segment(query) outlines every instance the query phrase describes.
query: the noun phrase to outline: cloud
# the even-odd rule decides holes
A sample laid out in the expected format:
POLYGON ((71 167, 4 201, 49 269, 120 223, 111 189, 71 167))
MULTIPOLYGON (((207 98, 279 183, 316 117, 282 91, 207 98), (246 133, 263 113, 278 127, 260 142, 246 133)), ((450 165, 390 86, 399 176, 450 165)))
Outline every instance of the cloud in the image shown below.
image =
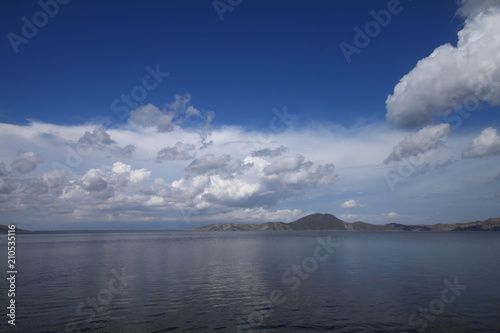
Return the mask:
POLYGON ((443 144, 443 138, 451 135, 451 129, 449 124, 442 124, 438 125, 430 126, 425 127, 414 134, 408 136, 397 145, 393 149, 392 153, 384 160, 384 163, 395 162, 403 160, 405 158, 427 152, 436 149, 443 144))
POLYGON ((185 171, 189 173, 205 174, 211 171, 223 171, 226 169, 227 165, 231 158, 229 155, 220 156, 216 156, 213 154, 207 154, 203 156, 192 161, 190 165, 185 168, 185 171))
POLYGON ((152 172, 144 168, 138 169, 133 170, 131 166, 121 162, 115 162, 112 167, 112 171, 117 174, 120 174, 126 177, 127 181, 134 183, 139 183, 144 181, 148 179, 152 172))
POLYGON ((142 127, 152 127, 156 129, 160 133, 164 132, 168 132, 172 131, 174 127, 173 123, 173 119, 174 115, 170 113, 164 113, 157 107, 152 104, 146 104, 130 112, 130 117, 129 121, 133 123, 142 127))
POLYGON ((202 115, 201 111, 190 105, 191 95, 189 94, 182 95, 184 96, 176 95, 174 97, 174 101, 166 105, 167 109, 175 114, 180 115, 185 115, 185 118, 189 119, 191 117, 201 117, 202 115))
POLYGON ((387 110, 386 119, 402 128, 415 128, 432 124, 435 116, 447 114, 453 109, 461 109, 464 104, 476 107, 479 101, 486 102, 496 105, 500 105, 500 40, 498 33, 500 29, 500 1, 483 1, 467 0, 461 2, 462 6, 459 13, 466 16, 465 26, 458 34, 458 42, 456 47, 449 44, 445 44, 435 49, 430 56, 419 61, 413 70, 403 77, 395 87, 393 94, 388 96, 386 103, 387 110))
POLYGON ((80 183, 81 183, 82 188, 86 190, 91 192, 96 191, 101 191, 105 189, 107 185, 107 183, 104 179, 104 173, 102 170, 96 169, 90 169, 82 178, 80 183))
POLYGON ((42 177, 43 182, 50 188, 56 188, 62 186, 65 182, 68 176, 68 172, 64 170, 55 170, 44 173, 42 177))
MULTIPOLYGON (((481 204, 481 212, 476 208, 480 193, 495 193, 498 184, 488 181, 500 171, 490 159, 459 160, 448 166, 446 172, 430 172, 417 180, 405 175, 404 184, 398 187, 397 195, 392 195, 383 178, 388 167, 380 164, 396 144, 404 140, 406 132, 392 129, 384 122, 350 128, 324 123, 289 129, 267 138, 262 133, 235 126, 218 127, 211 132, 212 144, 204 149, 203 155, 198 156, 200 149, 199 133, 191 127, 177 126, 170 132, 162 132, 129 124, 105 130, 113 144, 99 146, 91 152, 79 146, 78 141, 87 132, 94 134, 97 124, 67 126, 32 122, 27 125, 0 124, 0 141, 9 143, 2 146, 0 161, 0 213, 28 228, 43 228, 44 223, 54 223, 55 228, 71 228, 71 223, 91 221, 134 222, 163 221, 169 227, 180 221, 190 220, 194 223, 229 221, 253 222, 272 221, 292 221, 310 212, 331 209, 332 199, 340 203, 353 199, 365 205, 364 214, 356 218, 370 222, 386 222, 380 212, 389 212, 395 207, 402 207, 406 224, 410 218, 417 222, 418 208, 424 206, 462 220, 475 219, 478 214, 496 215, 497 207, 489 203, 481 204), (22 174, 10 168, 12 161, 22 157, 17 152, 23 150, 36 151, 44 161, 30 173, 22 174), (188 153, 195 156, 193 160, 162 160, 162 164, 155 163, 159 151, 166 147, 175 148, 177 142, 196 147, 188 153), (132 157, 126 161, 110 152, 118 143, 122 146, 133 144, 136 148, 132 157), (73 159, 80 150, 79 163, 65 164, 69 155, 73 159), (66 166, 65 171, 52 169, 54 161, 66 166), (457 204, 444 211, 451 200, 457 204), (53 134, 41 140, 40 133, 53 134)), ((458 133, 446 139, 446 148, 425 158, 431 166, 461 154, 474 137, 458 133)), ((414 174, 419 172, 419 167, 415 166, 414 174)))
POLYGON ((19 185, 17 181, 13 179, 7 178, 0 178, 0 194, 9 194, 11 193, 18 188, 19 185))
POLYGON ((188 202, 197 209, 213 209, 217 207, 230 207, 251 208, 262 207, 267 209, 288 198, 298 197, 315 188, 332 184, 336 177, 333 164, 319 165, 313 170, 313 163, 309 161, 303 163, 304 157, 300 155, 285 157, 273 163, 262 158, 258 157, 247 156, 243 162, 234 161, 227 155, 217 157, 211 154, 207 154, 201 158, 194 160, 186 169, 187 175, 181 179, 172 183, 172 187, 178 191, 178 198, 182 198, 183 202, 188 202), (193 172, 196 176, 190 176, 193 172))
MULTIPOLYGON (((90 153, 93 149, 97 149, 109 153, 115 157, 127 158, 131 158, 136 149, 135 145, 129 144, 124 147, 120 147, 115 140, 112 140, 110 134, 107 133, 105 128, 99 127, 94 129, 92 133, 88 131, 78 140, 77 147, 86 151, 90 153)), ((53 136, 44 135, 45 139, 53 140, 53 136)), ((66 143, 67 146, 71 143, 66 143)))
POLYGON ((123 147, 115 146, 110 149, 111 154, 116 157, 127 158, 131 158, 133 153, 136 151, 136 147, 134 145, 130 144, 123 147))
POLYGON ((6 167, 6 164, 3 162, 1 162, 0 165, 0 177, 5 176, 9 174, 9 172, 6 167))
POLYGON ((350 209, 361 208, 365 206, 358 201, 356 200, 348 200, 344 202, 339 206, 342 208, 346 209, 350 209))
MULTIPOLYGON (((266 175, 262 170, 272 163, 262 159, 262 163, 242 162, 232 159, 227 155, 218 156, 207 154, 186 167, 194 176, 188 172, 179 179, 169 182, 162 178, 150 179, 151 171, 145 168, 134 168, 130 165, 119 161, 113 163, 111 167, 90 168, 81 176, 73 179, 67 171, 59 170, 48 171, 37 177, 27 179, 0 177, 0 207, 5 211, 19 211, 28 208, 77 219, 99 218, 106 219, 114 217, 121 220, 141 220, 140 212, 148 212, 144 216, 153 216, 159 220, 172 218, 181 210, 193 215, 209 219, 214 216, 245 216, 262 217, 297 216, 300 210, 279 210, 277 214, 264 212, 287 198, 299 197, 313 189, 331 184, 336 178, 332 165, 319 165, 313 170, 311 162, 301 163, 296 169, 285 168, 276 174, 266 175)), ((248 156, 249 160, 262 158, 248 156)))
POLYGON ((489 8, 496 7, 500 7, 498 0, 461 0, 460 3, 461 6, 457 12, 461 15, 465 17, 480 14, 483 12, 487 12, 489 8))
POLYGON ((32 172, 38 165, 38 164, 43 162, 43 160, 39 153, 35 152, 25 152, 20 154, 20 158, 15 160, 11 164, 11 168, 16 171, 22 174, 26 174, 32 172))
POLYGON ((296 155, 283 157, 277 161, 265 167, 263 171, 267 175, 277 175, 288 172, 293 172, 299 170, 302 166, 305 159, 303 155, 297 154, 296 155))
POLYGON ((110 145, 116 143, 115 141, 111 139, 110 135, 108 134, 104 128, 100 127, 101 128, 97 128, 92 132, 94 133, 86 132, 85 132, 84 136, 80 138, 78 142, 81 144, 88 144, 94 146, 101 146, 110 145))
POLYGON ((473 139, 467 151, 463 152, 462 156, 465 158, 470 158, 481 157, 485 156, 490 155, 500 154, 500 137, 495 129, 490 127, 484 129, 479 136, 473 139))
POLYGON ((287 148, 282 145, 278 147, 273 149, 272 149, 268 147, 251 152, 251 156, 258 157, 277 157, 288 152, 288 148, 287 148))
POLYGON ((189 160, 194 158, 194 155, 190 153, 195 150, 195 146, 193 144, 189 144, 178 142, 172 147, 166 147, 162 149, 158 152, 157 159, 158 162, 161 162, 161 160, 189 160))
POLYGON ((385 218, 391 218, 389 219, 395 218, 399 218, 402 216, 396 212, 388 212, 390 213, 383 214, 381 215, 385 218))
POLYGON ((187 125, 197 129, 199 133, 200 141, 204 149, 212 143, 208 139, 211 133, 211 124, 216 114, 212 111, 201 111, 190 104, 191 98, 190 94, 182 95, 174 95, 174 101, 166 104, 162 110, 153 104, 148 104, 141 106, 130 112, 129 123, 144 128, 153 128, 159 133, 163 133, 172 132, 176 126, 187 125))

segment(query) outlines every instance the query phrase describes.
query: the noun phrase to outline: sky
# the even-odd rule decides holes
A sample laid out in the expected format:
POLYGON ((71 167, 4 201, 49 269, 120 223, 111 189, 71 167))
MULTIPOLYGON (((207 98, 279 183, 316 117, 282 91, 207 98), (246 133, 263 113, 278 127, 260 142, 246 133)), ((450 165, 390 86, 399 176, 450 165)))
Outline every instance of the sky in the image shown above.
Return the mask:
POLYGON ((290 222, 312 213, 329 213, 349 222, 423 224, 468 222, 500 216, 500 1, 494 0, 266 1, 262 0, 168 1, 130 1, 112 2, 53 0, 27 1, 3 1, 0 5, 0 166, 0 223, 33 230, 80 229, 189 229, 216 222, 290 222))

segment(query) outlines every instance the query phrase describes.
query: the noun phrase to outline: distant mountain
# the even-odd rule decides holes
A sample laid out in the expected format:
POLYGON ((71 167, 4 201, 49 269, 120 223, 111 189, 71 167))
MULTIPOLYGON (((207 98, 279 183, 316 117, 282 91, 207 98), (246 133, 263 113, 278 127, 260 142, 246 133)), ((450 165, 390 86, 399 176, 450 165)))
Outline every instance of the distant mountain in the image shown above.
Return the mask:
POLYGON ((276 230, 287 230, 291 231, 298 230, 323 230, 346 231, 500 231, 500 218, 493 218, 483 221, 470 222, 466 223, 423 225, 408 225, 393 223, 382 225, 376 225, 359 221, 353 223, 345 222, 333 215, 329 214, 313 214, 301 218, 291 223, 276 222, 258 223, 249 224, 241 223, 222 223, 214 224, 194 229, 196 231, 253 231, 276 230))
POLYGON ((288 224, 293 230, 348 230, 347 223, 330 214, 321 214, 317 213, 319 214, 314 214, 303 217, 295 221, 288 224))
MULTIPOLYGON (((9 229, 7 225, 0 225, 0 233, 7 233, 9 229)), ((23 232, 30 232, 30 231, 22 229, 17 228, 15 229, 16 233, 18 232, 22 233, 23 232)))

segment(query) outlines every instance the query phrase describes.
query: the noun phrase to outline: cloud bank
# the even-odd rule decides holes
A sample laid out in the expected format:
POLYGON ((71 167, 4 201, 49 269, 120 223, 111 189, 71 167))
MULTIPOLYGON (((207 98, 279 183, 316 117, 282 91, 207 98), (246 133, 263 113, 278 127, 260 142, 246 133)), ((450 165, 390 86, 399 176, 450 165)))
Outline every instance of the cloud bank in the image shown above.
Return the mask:
MULTIPOLYGON (((309 213, 321 211, 337 214, 336 209, 363 209, 363 215, 342 215, 375 223, 385 223, 401 216, 408 218, 422 214, 417 207, 437 205, 432 210, 439 212, 452 200, 476 218, 474 207, 493 217, 497 208, 488 202, 496 202, 496 182, 491 182, 498 174, 498 167, 485 159, 471 159, 497 153, 498 134, 493 128, 485 129, 478 137, 450 135, 450 126, 446 124, 428 126, 411 135, 380 122, 348 128, 324 122, 308 124, 299 128, 287 127, 275 133, 268 130, 256 131, 234 126, 211 128, 193 107, 190 112, 183 99, 178 99, 166 109, 180 111, 181 117, 173 113, 173 119, 182 118, 183 122, 173 121, 171 130, 163 131, 155 126, 140 126, 131 120, 119 127, 104 128, 99 124, 68 126, 34 122, 24 126, 0 123, 0 140, 11 143, 0 147, 0 214, 10 220, 36 224, 59 223, 63 229, 73 222, 149 222, 184 223, 185 228, 196 227, 195 223, 229 221, 242 222, 291 221, 309 213), (398 181, 397 193, 391 192, 384 175, 390 169, 405 179, 398 181), (438 154, 425 155, 425 163, 415 166, 401 165, 407 158, 440 149, 438 154), (463 160, 451 159, 465 151, 463 160), (397 210, 401 215, 386 213, 397 210)), ((463 220, 464 211, 457 211, 463 220)), ((421 223, 430 221, 414 220, 421 223)))

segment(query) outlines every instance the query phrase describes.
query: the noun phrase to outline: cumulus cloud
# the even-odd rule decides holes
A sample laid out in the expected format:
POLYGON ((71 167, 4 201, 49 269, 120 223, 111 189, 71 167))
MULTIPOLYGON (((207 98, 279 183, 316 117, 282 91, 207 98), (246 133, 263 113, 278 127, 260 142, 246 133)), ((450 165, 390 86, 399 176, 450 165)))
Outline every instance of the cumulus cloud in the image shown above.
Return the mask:
POLYGON ((143 105, 130 112, 129 123, 144 128, 154 128, 157 132, 162 133, 172 132, 177 126, 188 124, 193 127, 197 128, 199 135, 202 148, 207 148, 211 143, 208 139, 211 133, 211 123, 215 116, 214 111, 202 111, 191 105, 191 94, 175 95, 174 102, 168 103, 161 109, 152 104, 143 105))
POLYGON ((62 186, 65 182, 68 176, 68 172, 64 170, 55 170, 44 173, 42 177, 43 182, 50 188, 56 188, 62 186))
POLYGON ((81 182, 81 187, 88 191, 100 191, 105 189, 107 185, 107 183, 104 179, 104 173, 102 170, 96 169, 91 169, 82 177, 81 182))
POLYGON ((131 158, 133 153, 136 151, 136 147, 134 145, 130 144, 123 147, 115 146, 110 149, 111 154, 116 157, 127 158, 131 158))
POLYGON ((287 167, 288 163, 277 164, 283 166, 268 175, 263 170, 273 163, 259 157, 248 156, 248 159, 261 159, 260 163, 254 163, 246 159, 242 162, 234 160, 227 155, 219 156, 208 154, 194 161, 186 168, 189 172, 179 179, 169 182, 162 178, 150 179, 151 171, 144 168, 134 168, 130 165, 119 161, 114 163, 111 167, 91 168, 75 179, 75 175, 63 170, 48 171, 38 177, 25 179, 8 177, 0 177, 0 204, 3 211, 19 211, 28 208, 55 213, 60 216, 71 216, 77 219, 99 218, 107 219, 111 218, 139 220, 145 216, 154 216, 159 219, 174 218, 179 211, 189 212, 198 216, 233 216, 258 218, 288 216, 297 218, 299 210, 280 210, 274 213, 267 211, 279 202, 289 198, 298 197, 313 189, 330 184, 336 179, 333 165, 318 165, 314 170, 312 162, 301 162, 295 167, 287 167), (140 212, 148 212, 141 217, 140 212))
POLYGON ((296 155, 283 157, 280 159, 265 167, 263 171, 267 175, 278 175, 285 172, 297 171, 302 165, 305 159, 303 155, 297 154, 296 155))
POLYGON ((38 165, 38 164, 43 162, 43 160, 39 153, 35 152, 25 152, 20 154, 20 158, 15 160, 11 164, 11 168, 16 171, 22 174, 26 174, 32 172, 38 165))
POLYGON ((439 124, 441 125, 428 126, 411 135, 408 136, 397 145, 393 149, 392 153, 383 161, 386 165, 390 162, 396 162, 408 157, 413 156, 436 149, 443 144, 443 139, 451 134, 451 129, 449 124, 439 124))
POLYGON ((115 173, 124 175, 129 182, 136 183, 143 182, 149 178, 152 172, 145 168, 137 169, 132 169, 131 166, 121 162, 116 162, 113 164, 112 171, 115 173))
POLYGON ((130 121, 133 123, 142 127, 154 127, 159 132, 168 132, 172 131, 174 127, 173 120, 174 115, 171 113, 164 113, 157 107, 152 104, 147 104, 136 109, 130 112, 130 121))
POLYGON ((347 200, 341 204, 341 208, 347 209, 351 209, 360 208, 364 207, 364 205, 358 201, 356 200, 347 200))
POLYGON ((88 144, 93 146, 110 145, 116 143, 115 141, 111 139, 110 135, 108 134, 104 128, 100 127, 101 128, 96 128, 92 133, 88 132, 89 131, 85 132, 84 136, 80 138, 78 142, 81 144, 88 144))
POLYGON ((282 145, 278 147, 273 149, 268 147, 266 148, 260 149, 252 152, 251 155, 255 157, 277 157, 282 155, 288 152, 288 148, 287 148, 282 145))
POLYGON ((193 144, 189 144, 180 142, 178 142, 172 147, 166 147, 162 149, 158 152, 157 159, 158 162, 161 162, 161 160, 189 160, 194 158, 194 156, 191 152, 196 149, 193 144))
POLYGON ((330 184, 337 178, 332 164, 318 165, 314 170, 310 161, 304 162, 304 157, 300 155, 285 157, 275 162, 271 162, 259 157, 248 156, 242 163, 233 163, 228 155, 217 157, 210 154, 196 160, 185 169, 189 171, 196 171, 197 175, 193 176, 188 175, 179 180, 172 183, 173 188, 179 191, 179 196, 184 195, 186 201, 190 201, 192 206, 198 209, 209 209, 215 206, 232 207, 248 207, 252 208, 259 207, 269 208, 281 201, 293 197, 298 197, 313 189, 330 184))
POLYGON ((463 152, 462 156, 465 158, 470 158, 481 157, 485 156, 490 155, 500 154, 500 137, 495 129, 490 127, 484 129, 479 136, 473 139, 467 151, 463 152))
POLYGON ((395 87, 393 94, 388 96, 386 103, 387 110, 386 119, 402 128, 416 128, 433 123, 434 117, 446 114, 455 109, 460 109, 464 104, 476 106, 479 101, 486 102, 496 105, 500 105, 500 37, 498 33, 500 29, 500 2, 484 0, 462 0, 459 13, 466 16, 465 26, 458 34, 458 42, 456 47, 449 44, 442 45, 435 49, 430 56, 419 61, 413 70, 403 77, 395 87))
MULTIPOLYGON (((131 158, 137 147, 131 144, 121 147, 115 140, 111 139, 111 135, 102 127, 96 127, 92 132, 86 131, 83 136, 79 138, 76 147, 79 150, 89 152, 84 155, 88 155, 94 149, 109 153, 111 156, 123 158, 131 158)), ((46 140, 53 141, 56 139, 53 134, 43 134, 43 138, 46 140)), ((62 144, 65 145, 72 145, 69 141, 62 144)), ((62 141, 59 137, 56 141, 60 142, 62 141)))
POLYGON ((201 111, 190 105, 191 95, 189 94, 182 95, 184 96, 176 95, 174 97, 174 101, 166 105, 167 109, 178 115, 185 115, 185 118, 196 117, 201 117, 201 111))

